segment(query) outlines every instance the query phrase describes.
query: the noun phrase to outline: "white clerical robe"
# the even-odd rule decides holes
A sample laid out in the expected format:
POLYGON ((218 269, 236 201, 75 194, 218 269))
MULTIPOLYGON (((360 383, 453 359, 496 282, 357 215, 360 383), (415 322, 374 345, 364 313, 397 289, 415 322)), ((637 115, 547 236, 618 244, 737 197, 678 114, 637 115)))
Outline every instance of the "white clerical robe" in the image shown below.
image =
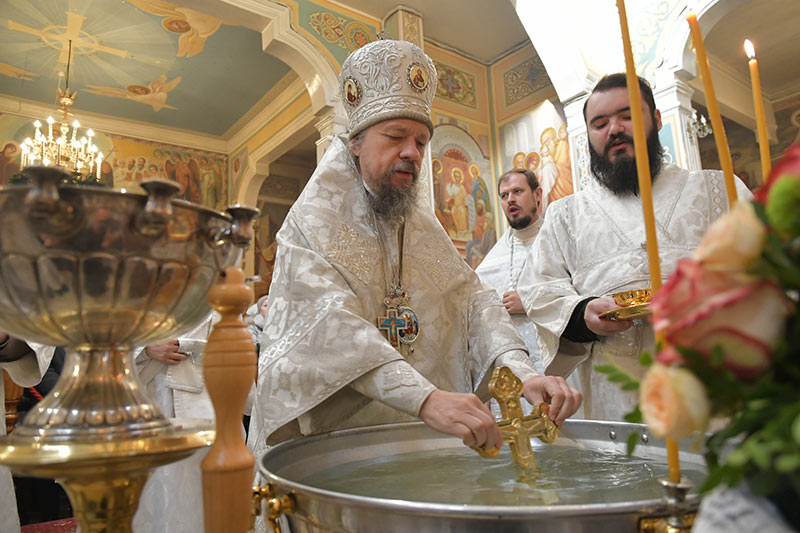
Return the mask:
MULTIPOLYGON (((203 380, 203 355, 207 339, 214 324, 221 318, 217 312, 213 312, 191 331, 178 338, 180 352, 189 356, 177 365, 169 365, 150 359, 141 348, 135 358, 140 381, 166 417, 214 419, 215 413, 203 380)), ((134 533, 192 533, 204 530, 202 499, 202 480, 201 463, 209 449, 204 448, 195 452, 188 458, 158 468, 154 471, 143 490, 137 512, 134 517, 133 527, 134 533)))
MULTIPOLYGON (((29 346, 35 351, 31 354, 26 355, 14 362, 0 363, 0 369, 6 370, 13 381, 22 387, 30 387, 38 384, 50 364, 55 348, 51 346, 42 345, 30 342, 29 346)), ((20 528, 16 499, 10 471, 4 466, 0 466, 0 532, 11 533, 19 532, 20 528)), ((3 419, 0 425, 0 435, 5 435, 5 405, 3 405, 3 419)), ((4 385, 0 378, 0 397, 4 397, 4 385)))
MULTIPOLYGON (((482 282, 494 288, 500 299, 507 291, 516 290, 519 278, 528 259, 530 251, 543 223, 544 218, 540 217, 525 228, 519 230, 509 227, 475 270, 482 282)), ((520 335, 524 341, 534 364, 540 365, 539 349, 535 326, 528 316, 524 314, 509 315, 520 335)), ((538 370, 544 374, 544 369, 537 366, 538 370)))
MULTIPOLYGON (((518 291, 528 315, 536 324, 542 359, 548 374, 567 376, 576 366, 579 374, 585 418, 619 420, 638 402, 635 393, 621 391, 619 386, 593 370, 594 366, 604 364, 611 358, 630 373, 641 377, 642 371, 637 358, 642 351, 652 349, 654 341, 652 329, 648 322, 641 320, 624 332, 586 344, 574 343, 561 338, 574 309, 582 300, 593 296, 602 297, 623 290, 650 286, 645 234, 641 202, 638 196, 618 197, 597 182, 585 189, 551 204, 518 286, 518 291)), ((652 185, 662 277, 666 280, 679 260, 691 254, 711 223, 727 210, 727 198, 722 173, 718 171, 689 171, 667 164, 652 185)), ((753 196, 743 183, 736 178, 738 199, 746 201, 753 196)))
POLYGON ((366 191, 347 147, 336 137, 277 234, 278 251, 259 358, 258 386, 248 442, 258 459, 266 449, 268 437, 273 442, 295 436, 363 425, 407 420, 413 417, 358 392, 350 384, 381 366, 403 360, 417 372, 401 372, 384 382, 384 392, 410 385, 420 374, 441 390, 486 393, 485 388, 494 362, 508 363, 523 381, 537 374, 515 329, 494 291, 483 285, 456 250, 424 200, 415 205, 406 222, 401 278, 419 322, 419 334, 405 360, 376 327, 376 319, 387 314, 383 302, 388 290, 385 264, 392 238, 379 239, 378 222, 367 202, 366 191))

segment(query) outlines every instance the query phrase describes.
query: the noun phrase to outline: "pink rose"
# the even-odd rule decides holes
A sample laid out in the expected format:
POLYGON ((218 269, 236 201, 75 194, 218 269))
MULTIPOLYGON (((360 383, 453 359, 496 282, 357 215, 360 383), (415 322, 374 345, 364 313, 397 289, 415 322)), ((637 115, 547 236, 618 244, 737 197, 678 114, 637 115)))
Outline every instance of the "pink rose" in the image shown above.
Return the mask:
POLYGON ((711 225, 693 254, 693 258, 709 268, 740 270, 745 270, 749 263, 760 256, 766 239, 766 229, 756 215, 751 202, 737 202, 731 211, 719 218, 711 225))
POLYGON ((661 439, 667 437, 677 440, 683 439, 695 431, 705 430, 708 422, 710 407, 704 386, 694 374, 686 368, 666 366, 655 362, 648 370, 640 385, 640 408, 644 421, 653 434, 661 439))
MULTIPOLYGON (((716 345, 724 350, 724 365, 743 380, 755 377, 767 367, 771 360, 771 350, 783 331, 786 316, 792 311, 793 305, 779 286, 768 280, 755 278, 736 271, 708 269, 702 264, 690 259, 680 261, 667 283, 655 295, 650 305, 655 332, 664 332, 668 343, 692 349, 709 356, 716 345)), ((660 358, 665 362, 673 361, 676 355, 666 351, 660 358)))

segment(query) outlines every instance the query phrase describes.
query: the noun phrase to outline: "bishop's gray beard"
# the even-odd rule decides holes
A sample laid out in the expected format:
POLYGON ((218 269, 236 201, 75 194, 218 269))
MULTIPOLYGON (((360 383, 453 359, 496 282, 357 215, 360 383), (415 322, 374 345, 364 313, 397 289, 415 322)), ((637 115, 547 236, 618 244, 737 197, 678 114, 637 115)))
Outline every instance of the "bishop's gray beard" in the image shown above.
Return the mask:
MULTIPOLYGON (((610 137, 604 149, 604 155, 599 155, 589 142, 590 162, 591 170, 598 182, 618 196, 639 196, 638 172, 635 158, 625 157, 619 157, 614 163, 608 159, 607 155, 613 141, 620 139, 633 144, 633 139, 623 133, 610 137)), ((647 147, 651 178, 654 181, 661 170, 663 165, 662 151, 657 128, 653 127, 647 138, 647 147)))
POLYGON ((380 185, 367 194, 367 200, 369 205, 380 218, 390 222, 395 222, 401 217, 408 217, 417 199, 420 189, 419 172, 414 163, 410 162, 393 166, 383 175, 377 181, 380 185), (398 171, 409 172, 413 173, 413 184, 406 189, 397 188, 390 183, 391 176, 398 171))

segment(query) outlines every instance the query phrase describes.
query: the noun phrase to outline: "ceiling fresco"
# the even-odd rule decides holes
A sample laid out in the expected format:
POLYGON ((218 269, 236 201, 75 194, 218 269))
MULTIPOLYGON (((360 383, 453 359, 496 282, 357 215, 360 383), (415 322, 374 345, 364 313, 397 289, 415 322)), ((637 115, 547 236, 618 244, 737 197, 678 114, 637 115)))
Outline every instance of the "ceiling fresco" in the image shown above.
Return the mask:
POLYGON ((56 106, 56 89, 65 85, 70 43, 72 57, 69 73, 69 89, 78 91, 75 109, 216 135, 221 135, 257 103, 262 96, 290 70, 286 64, 262 51, 260 33, 184 7, 179 7, 160 0, 3 0, 0 4, 0 93, 56 106))

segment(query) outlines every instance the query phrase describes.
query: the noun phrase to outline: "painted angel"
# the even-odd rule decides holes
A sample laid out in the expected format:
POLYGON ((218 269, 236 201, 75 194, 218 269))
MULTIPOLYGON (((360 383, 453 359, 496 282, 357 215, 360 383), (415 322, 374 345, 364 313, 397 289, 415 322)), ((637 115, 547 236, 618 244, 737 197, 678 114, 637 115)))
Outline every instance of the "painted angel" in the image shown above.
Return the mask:
POLYGON ((146 86, 133 84, 129 86, 125 89, 103 86, 88 85, 86 91, 93 94, 132 100, 136 102, 152 106, 153 110, 157 112, 163 108, 176 109, 176 107, 166 104, 168 93, 176 87, 180 82, 182 78, 177 77, 167 82, 166 74, 162 74, 160 77, 152 81, 146 86))
POLYGON ((162 25, 168 31, 179 34, 177 57, 191 57, 202 52, 207 38, 214 34, 224 22, 220 19, 192 9, 177 6, 162 0, 129 0, 130 3, 147 12, 159 16, 163 16, 162 25))

